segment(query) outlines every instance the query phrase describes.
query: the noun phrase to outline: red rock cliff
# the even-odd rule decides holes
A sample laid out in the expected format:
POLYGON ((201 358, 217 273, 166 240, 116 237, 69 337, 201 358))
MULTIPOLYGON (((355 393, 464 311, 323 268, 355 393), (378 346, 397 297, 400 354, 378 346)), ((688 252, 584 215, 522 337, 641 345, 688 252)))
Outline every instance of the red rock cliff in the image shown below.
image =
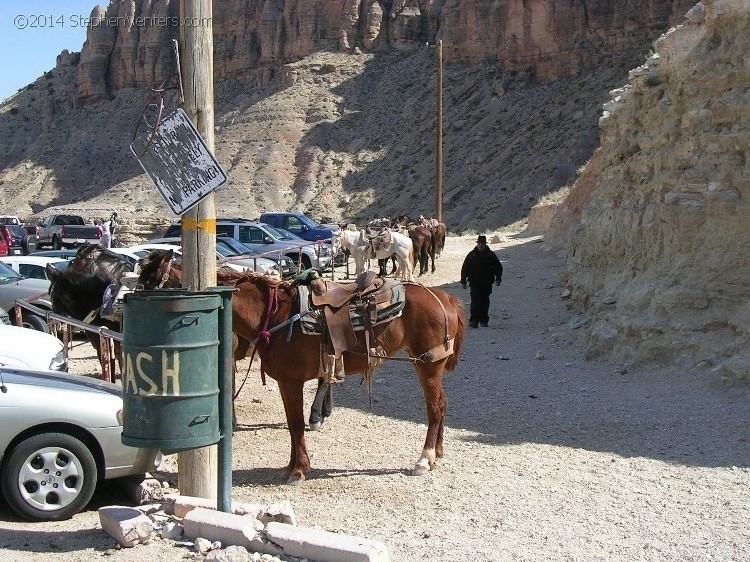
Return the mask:
MULTIPOLYGON (((509 70, 523 72, 543 83, 574 74, 610 58, 640 50, 682 16, 695 3, 691 0, 634 0, 626 3, 607 0, 494 0, 225 0, 214 3, 215 72, 218 78, 256 74, 261 82, 281 65, 324 48, 378 50, 398 49, 443 39, 445 61, 498 62, 509 70)), ((105 100, 121 88, 155 85, 167 76, 174 63, 172 40, 178 37, 179 2, 175 0, 113 0, 106 9, 96 6, 78 66, 77 90, 80 101, 105 100)))

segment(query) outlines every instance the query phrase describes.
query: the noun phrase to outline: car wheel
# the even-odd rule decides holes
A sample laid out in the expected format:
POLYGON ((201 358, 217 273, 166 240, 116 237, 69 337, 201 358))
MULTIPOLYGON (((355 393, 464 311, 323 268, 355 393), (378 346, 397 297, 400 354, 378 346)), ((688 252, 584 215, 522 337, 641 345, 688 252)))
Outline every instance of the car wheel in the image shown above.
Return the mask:
POLYGON ((38 316, 31 314, 27 314, 23 316, 23 327, 28 328, 47 333, 51 332, 46 321, 42 318, 38 316))
POLYGON ((2 472, 2 490, 8 504, 19 516, 29 520, 38 521, 67 519, 82 510, 90 501, 97 483, 97 466, 91 451, 79 439, 63 433, 45 433, 32 436, 21 442, 7 455, 2 472))
POLYGON ((58 237, 54 237, 53 240, 53 249, 58 250, 62 249, 62 246, 61 241, 58 237))

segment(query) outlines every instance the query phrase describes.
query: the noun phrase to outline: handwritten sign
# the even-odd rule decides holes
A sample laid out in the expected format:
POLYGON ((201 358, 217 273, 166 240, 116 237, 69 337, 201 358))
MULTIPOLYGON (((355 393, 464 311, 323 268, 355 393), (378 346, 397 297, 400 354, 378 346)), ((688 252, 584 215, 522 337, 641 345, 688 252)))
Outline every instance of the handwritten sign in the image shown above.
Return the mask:
POLYGON ((176 350, 169 353, 165 350, 161 350, 161 361, 154 364, 155 360, 151 354, 144 352, 139 352, 134 356, 129 353, 125 355, 124 367, 122 377, 122 384, 123 392, 129 394, 151 396, 180 396, 179 372, 180 368, 179 354, 176 350))
POLYGON ((130 146, 131 150, 160 192, 165 201, 175 214, 181 215, 227 182, 227 175, 206 145, 188 116, 182 109, 177 109, 164 118, 155 130, 142 130, 130 146))

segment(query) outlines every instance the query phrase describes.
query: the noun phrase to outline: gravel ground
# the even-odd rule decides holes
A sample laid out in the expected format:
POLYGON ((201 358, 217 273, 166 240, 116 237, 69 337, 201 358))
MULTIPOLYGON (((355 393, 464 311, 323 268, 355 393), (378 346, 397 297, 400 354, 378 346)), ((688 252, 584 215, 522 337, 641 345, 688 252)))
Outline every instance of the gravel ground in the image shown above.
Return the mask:
MULTIPOLYGON (((335 393, 336 410, 320 432, 307 433, 313 468, 303 486, 286 486, 280 469, 288 461, 289 443, 281 402, 274 381, 263 387, 255 365, 237 402, 239 427, 233 439, 233 499, 264 504, 289 499, 301 525, 372 538, 386 543, 393 561, 587 560, 750 560, 750 387, 722 382, 714 374, 655 368, 627 370, 605 361, 584 362, 579 332, 567 326, 574 313, 566 309, 558 276, 560 260, 545 249, 539 238, 503 237, 491 245, 505 265, 503 284, 493 293, 490 328, 469 329, 460 367, 445 379, 448 406, 445 437, 445 458, 425 478, 408 475, 419 455, 426 431, 423 397, 409 365, 392 361, 375 374, 371 411, 365 386, 352 376, 335 393)), ((88 510, 65 522, 42 524, 21 523, 0 501, 0 548, 4 561, 84 560, 102 556, 119 561, 180 560, 187 552, 167 540, 122 550, 98 527, 97 507, 124 501, 116 486, 103 484, 88 510)), ((469 300, 457 281, 463 256, 473 247, 474 237, 450 237, 435 272, 422 280, 469 300)), ((95 375, 96 365, 90 346, 76 347, 71 371, 95 375)), ((175 457, 168 457, 157 475, 176 486, 175 457)), ((242 377, 247 370, 247 359, 239 364, 242 377)), ((306 398, 310 402, 315 388, 310 383, 306 398)))

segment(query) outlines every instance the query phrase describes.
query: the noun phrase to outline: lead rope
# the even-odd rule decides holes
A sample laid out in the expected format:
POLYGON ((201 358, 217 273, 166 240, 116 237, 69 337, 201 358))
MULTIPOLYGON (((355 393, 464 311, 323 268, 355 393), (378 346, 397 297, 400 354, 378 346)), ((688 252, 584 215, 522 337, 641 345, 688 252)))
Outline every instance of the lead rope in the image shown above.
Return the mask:
POLYGON ((276 300, 276 291, 275 287, 269 287, 269 296, 263 328, 258 332, 257 343, 254 347, 249 366, 248 372, 252 364, 258 346, 257 344, 263 344, 263 350, 260 355, 260 359, 261 363, 260 368, 262 384, 266 386, 265 360, 266 354, 270 343, 271 333, 268 329, 268 325, 273 311, 271 307, 275 308, 276 300))

